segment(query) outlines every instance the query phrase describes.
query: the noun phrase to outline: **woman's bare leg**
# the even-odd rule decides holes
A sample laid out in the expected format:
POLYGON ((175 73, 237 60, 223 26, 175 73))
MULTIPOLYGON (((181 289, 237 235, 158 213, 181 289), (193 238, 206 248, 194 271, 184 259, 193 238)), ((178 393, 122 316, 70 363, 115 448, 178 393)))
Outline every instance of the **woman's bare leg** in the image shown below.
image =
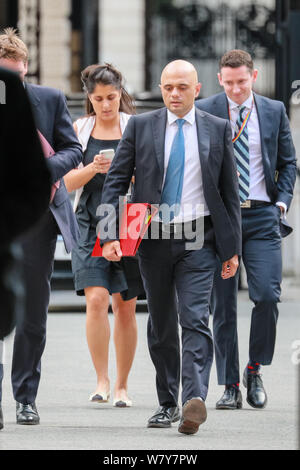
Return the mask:
POLYGON ((109 299, 109 292, 103 287, 89 287, 85 289, 85 293, 87 305, 86 328, 87 341, 93 363, 95 368, 97 379, 97 387, 95 393, 104 392, 108 393, 110 389, 110 383, 108 375, 109 342, 110 338, 110 326, 108 317, 109 299))
POLYGON ((137 327, 135 314, 136 306, 136 298, 124 302, 120 294, 113 294, 112 299, 112 306, 115 318, 114 327, 114 340, 116 353, 117 371, 117 376, 114 391, 114 398, 120 400, 128 400, 127 390, 128 386, 127 382, 129 373, 133 362, 137 344, 137 327))

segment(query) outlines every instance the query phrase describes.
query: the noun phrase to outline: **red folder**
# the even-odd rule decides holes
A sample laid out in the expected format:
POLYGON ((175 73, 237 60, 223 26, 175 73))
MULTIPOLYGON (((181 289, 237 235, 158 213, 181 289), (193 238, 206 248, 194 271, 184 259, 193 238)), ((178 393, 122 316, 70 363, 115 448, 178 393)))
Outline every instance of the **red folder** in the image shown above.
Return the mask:
MULTIPOLYGON (((147 203, 127 203, 121 219, 119 239, 123 256, 135 256, 139 246, 150 224, 152 219, 158 211, 158 208, 147 203)), ((92 257, 102 257, 102 248, 100 245, 100 239, 98 236, 92 253, 92 257)))

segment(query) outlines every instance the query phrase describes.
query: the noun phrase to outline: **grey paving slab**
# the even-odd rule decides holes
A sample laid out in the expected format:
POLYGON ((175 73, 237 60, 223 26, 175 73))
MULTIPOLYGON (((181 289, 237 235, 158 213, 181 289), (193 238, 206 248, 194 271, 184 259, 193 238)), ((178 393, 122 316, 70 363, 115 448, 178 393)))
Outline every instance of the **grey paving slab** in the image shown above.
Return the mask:
MULTIPOLYGON (((217 411, 214 407, 223 390, 216 383, 215 365, 212 370, 209 395, 207 401, 208 419, 195 436, 179 435, 176 424, 170 429, 146 429, 146 421, 157 406, 154 371, 147 349, 146 334, 147 313, 137 314, 139 337, 137 353, 129 382, 129 393, 135 405, 129 409, 115 409, 111 404, 94 405, 88 402, 89 394, 94 390, 95 378, 85 338, 85 315, 80 313, 73 314, 51 313, 48 319, 48 338, 42 366, 42 378, 37 403, 41 418, 40 426, 27 427, 15 425, 15 411, 10 382, 10 364, 12 348, 12 337, 5 341, 7 362, 4 382, 3 407, 6 427, 0 433, 0 450, 62 449, 67 450, 131 450, 142 449, 147 450, 258 449, 296 449, 298 444, 297 438, 299 405, 297 391, 297 368, 291 361, 293 341, 300 339, 300 301, 296 298, 284 300, 280 307, 276 353, 272 367, 264 367, 263 376, 269 399, 268 407, 264 410, 254 410, 244 401, 244 408, 239 411, 217 411)), ((239 330, 241 365, 247 362, 248 337, 251 307, 245 291, 239 294, 239 330)), ((110 377, 113 385, 115 375, 113 343, 110 352, 110 377)), ((113 328, 113 315, 109 316, 113 328)), ((246 390, 242 389, 244 399, 246 390)))

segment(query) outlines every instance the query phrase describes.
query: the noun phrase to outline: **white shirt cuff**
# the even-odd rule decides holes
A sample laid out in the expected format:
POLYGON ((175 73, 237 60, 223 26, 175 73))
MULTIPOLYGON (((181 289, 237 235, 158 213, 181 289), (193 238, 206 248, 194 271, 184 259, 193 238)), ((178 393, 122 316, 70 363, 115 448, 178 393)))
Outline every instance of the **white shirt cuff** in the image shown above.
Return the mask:
POLYGON ((280 201, 276 202, 276 205, 280 207, 283 207, 284 209, 284 214, 283 212, 282 217, 285 217, 286 215, 287 209, 287 205, 283 202, 280 201))

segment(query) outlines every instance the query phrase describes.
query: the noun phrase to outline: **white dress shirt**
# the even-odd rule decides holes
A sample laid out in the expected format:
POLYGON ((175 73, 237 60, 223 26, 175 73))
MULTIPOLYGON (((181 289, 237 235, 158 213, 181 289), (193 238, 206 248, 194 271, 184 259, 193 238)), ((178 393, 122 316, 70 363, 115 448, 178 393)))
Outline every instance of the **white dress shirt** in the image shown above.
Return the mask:
MULTIPOLYGON (((267 193, 262 157, 260 132, 258 116, 252 92, 247 100, 240 106, 228 97, 227 98, 229 103, 230 113, 230 119, 232 130, 232 136, 234 137, 236 128, 236 124, 239 114, 240 108, 244 106, 246 107, 247 113, 251 108, 253 103, 252 111, 247 125, 249 142, 250 185, 249 198, 251 200, 257 200, 271 202, 269 195, 267 193)), ((282 202, 277 202, 277 206, 283 206, 285 213, 287 209, 286 204, 282 202)))
MULTIPOLYGON (((180 211, 178 215, 173 219, 172 223, 187 222, 210 214, 204 197, 203 188, 202 175, 199 152, 197 129, 195 115, 195 106, 189 113, 182 118, 186 121, 183 125, 183 129, 185 144, 185 159, 184 176, 180 211)), ((167 109, 167 121, 165 139, 164 177, 163 182, 164 183, 168 166, 172 144, 175 136, 178 130, 178 126, 176 122, 178 117, 167 109)))

